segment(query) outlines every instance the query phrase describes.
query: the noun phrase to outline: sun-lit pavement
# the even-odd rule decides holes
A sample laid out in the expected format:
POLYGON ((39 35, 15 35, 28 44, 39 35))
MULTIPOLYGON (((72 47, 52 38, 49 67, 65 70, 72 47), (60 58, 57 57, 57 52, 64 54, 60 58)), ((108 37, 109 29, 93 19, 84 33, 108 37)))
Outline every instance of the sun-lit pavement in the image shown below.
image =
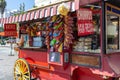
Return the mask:
POLYGON ((13 80, 13 69, 15 61, 17 58, 18 57, 16 52, 12 51, 12 54, 14 54, 14 56, 9 56, 11 55, 11 51, 10 53, 11 49, 10 45, 4 45, 6 46, 2 45, 2 47, 0 44, 0 80, 13 80))

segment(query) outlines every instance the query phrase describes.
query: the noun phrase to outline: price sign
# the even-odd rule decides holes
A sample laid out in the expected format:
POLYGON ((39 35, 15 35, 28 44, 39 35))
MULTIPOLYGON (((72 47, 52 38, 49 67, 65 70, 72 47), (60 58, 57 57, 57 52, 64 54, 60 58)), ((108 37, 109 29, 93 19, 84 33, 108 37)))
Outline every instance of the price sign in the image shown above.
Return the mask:
POLYGON ((17 36, 17 29, 16 24, 4 24, 4 28, 5 36, 17 36))
POLYGON ((94 29, 92 21, 92 11, 88 9, 82 9, 84 8, 80 9, 77 11, 78 25, 78 36, 82 36, 89 35, 94 33, 94 29))

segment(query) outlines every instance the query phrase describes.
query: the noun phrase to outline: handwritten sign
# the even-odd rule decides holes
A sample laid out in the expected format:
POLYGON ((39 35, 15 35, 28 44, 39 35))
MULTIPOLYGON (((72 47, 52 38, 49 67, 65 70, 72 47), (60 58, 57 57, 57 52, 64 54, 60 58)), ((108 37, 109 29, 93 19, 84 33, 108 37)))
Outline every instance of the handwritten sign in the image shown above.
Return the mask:
POLYGON ((78 25, 78 36, 82 36, 89 35, 94 33, 94 29, 92 21, 92 11, 88 9, 82 9, 84 8, 80 9, 77 11, 78 25))
POLYGON ((17 36, 17 29, 16 24, 4 24, 4 28, 5 36, 17 36))

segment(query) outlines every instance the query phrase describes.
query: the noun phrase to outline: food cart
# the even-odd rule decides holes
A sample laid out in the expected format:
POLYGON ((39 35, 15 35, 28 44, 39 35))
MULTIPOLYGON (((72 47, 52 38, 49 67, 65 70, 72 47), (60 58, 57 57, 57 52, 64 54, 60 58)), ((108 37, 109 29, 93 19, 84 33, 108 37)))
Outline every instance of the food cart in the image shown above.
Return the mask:
MULTIPOLYGON (((7 22, 9 23, 18 22, 19 24, 19 34, 20 39, 19 48, 19 57, 16 61, 14 67, 14 80, 119 80, 120 74, 120 66, 119 62, 120 58, 120 39, 119 35, 120 31, 120 1, 118 0, 68 0, 63 2, 62 2, 46 6, 33 10, 31 10, 26 13, 20 15, 14 16, 9 17, 8 21, 7 22)), ((7 23, 3 20, 8 20, 6 19, 1 19, 1 23, 7 23)))

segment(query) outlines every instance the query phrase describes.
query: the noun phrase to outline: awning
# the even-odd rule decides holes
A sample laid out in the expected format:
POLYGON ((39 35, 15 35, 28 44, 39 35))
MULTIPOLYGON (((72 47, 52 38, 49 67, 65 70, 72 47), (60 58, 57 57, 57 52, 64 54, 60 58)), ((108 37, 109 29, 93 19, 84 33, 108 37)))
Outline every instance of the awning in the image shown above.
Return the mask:
MULTIPOLYGON (((39 19, 45 17, 56 15, 60 14, 57 12, 57 9, 60 4, 56 4, 54 5, 48 6, 34 10, 29 11, 25 13, 19 15, 7 17, 9 18, 5 20, 5 22, 4 21, 4 18, 0 19, 0 23, 4 24, 2 23, 8 23, 21 22, 27 21, 35 19, 39 19)), ((74 11, 79 9, 80 5, 81 5, 94 2, 100 1, 102 0, 73 0, 75 1, 71 0, 73 1, 65 2, 66 5, 67 3, 67 5, 70 9, 70 11, 74 11)))

